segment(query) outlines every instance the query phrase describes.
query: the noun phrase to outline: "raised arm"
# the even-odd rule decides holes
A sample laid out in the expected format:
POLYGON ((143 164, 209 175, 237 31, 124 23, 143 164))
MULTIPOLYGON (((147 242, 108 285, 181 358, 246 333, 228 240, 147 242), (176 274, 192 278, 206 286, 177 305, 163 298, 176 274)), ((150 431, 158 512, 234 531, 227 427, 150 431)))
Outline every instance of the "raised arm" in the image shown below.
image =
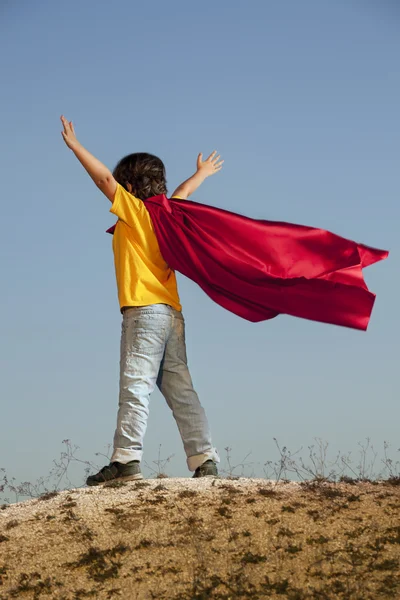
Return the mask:
POLYGON ((220 155, 215 158, 216 152, 215 150, 205 161, 202 161, 202 153, 199 154, 197 160, 197 170, 195 174, 178 186, 172 195, 187 198, 196 191, 196 190, 203 182, 207 177, 219 171, 222 167, 223 160, 218 162, 220 155))
POLYGON ((113 203, 114 196, 117 187, 117 183, 110 170, 81 145, 77 140, 72 122, 68 122, 63 115, 61 119, 64 129, 61 133, 67 146, 72 150, 77 158, 88 173, 96 185, 106 196, 113 203))

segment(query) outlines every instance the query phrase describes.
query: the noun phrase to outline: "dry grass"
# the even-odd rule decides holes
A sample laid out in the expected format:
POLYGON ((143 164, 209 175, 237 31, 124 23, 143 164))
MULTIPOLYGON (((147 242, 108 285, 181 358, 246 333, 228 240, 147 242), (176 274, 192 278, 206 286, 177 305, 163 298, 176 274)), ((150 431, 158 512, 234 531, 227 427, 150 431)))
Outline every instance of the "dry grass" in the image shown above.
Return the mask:
POLYGON ((264 599, 371 600, 400 597, 400 487, 395 479, 390 482, 349 482, 333 483, 319 480, 300 483, 273 482, 263 479, 189 479, 158 479, 49 493, 28 501, 9 505, 0 511, 0 598, 76 600, 80 598, 146 600, 264 599))
POLYGON ((309 446, 306 460, 278 444, 274 437, 279 454, 278 460, 263 463, 264 479, 244 475, 244 467, 253 466, 244 459, 236 465, 227 446, 226 468, 218 467, 223 478, 167 478, 166 469, 171 458, 154 460, 152 466, 143 463, 149 470, 151 479, 126 483, 115 481, 96 488, 77 487, 69 481, 67 472, 71 461, 86 465, 84 477, 97 471, 99 466, 77 458, 69 440, 63 440, 67 448, 46 479, 18 484, 4 473, 0 493, 7 489, 15 495, 15 504, 6 497, 0 508, 0 598, 76 600, 83 598, 145 600, 221 600, 270 598, 296 600, 370 600, 400 598, 400 462, 390 459, 387 453, 389 445, 384 442, 383 473, 372 475, 377 456, 369 440, 361 448, 359 462, 355 464, 350 453, 328 460, 328 444, 317 438, 317 447, 309 446), (21 496, 31 497, 27 502, 19 502, 21 496), (296 483, 287 478, 295 475, 296 483))

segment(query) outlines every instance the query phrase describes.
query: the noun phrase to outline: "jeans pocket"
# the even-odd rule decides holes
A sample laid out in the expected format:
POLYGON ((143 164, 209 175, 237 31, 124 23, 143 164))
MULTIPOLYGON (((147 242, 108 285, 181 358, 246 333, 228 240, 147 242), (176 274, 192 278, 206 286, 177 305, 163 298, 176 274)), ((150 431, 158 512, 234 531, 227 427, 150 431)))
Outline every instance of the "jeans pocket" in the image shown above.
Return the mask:
POLYGON ((146 316, 133 319, 124 319, 122 325, 121 350, 121 354, 143 354, 149 356, 160 354, 164 352, 166 340, 166 324, 160 319, 146 316))
POLYGON ((165 347, 165 328, 163 327, 154 328, 134 327, 132 330, 128 340, 128 352, 139 353, 149 355, 156 355, 163 352, 165 347))

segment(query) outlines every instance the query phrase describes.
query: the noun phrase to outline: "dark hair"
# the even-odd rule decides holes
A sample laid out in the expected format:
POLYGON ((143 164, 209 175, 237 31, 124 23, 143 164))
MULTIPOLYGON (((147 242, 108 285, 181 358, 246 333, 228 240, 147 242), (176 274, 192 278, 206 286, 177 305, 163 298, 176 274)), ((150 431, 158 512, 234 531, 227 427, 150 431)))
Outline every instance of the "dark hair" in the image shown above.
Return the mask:
POLYGON ((151 154, 145 153, 133 153, 122 158, 118 163, 113 171, 113 175, 117 182, 128 191, 127 183, 130 183, 132 187, 132 193, 138 198, 142 200, 161 194, 167 194, 166 179, 166 172, 165 167, 161 159, 151 154))

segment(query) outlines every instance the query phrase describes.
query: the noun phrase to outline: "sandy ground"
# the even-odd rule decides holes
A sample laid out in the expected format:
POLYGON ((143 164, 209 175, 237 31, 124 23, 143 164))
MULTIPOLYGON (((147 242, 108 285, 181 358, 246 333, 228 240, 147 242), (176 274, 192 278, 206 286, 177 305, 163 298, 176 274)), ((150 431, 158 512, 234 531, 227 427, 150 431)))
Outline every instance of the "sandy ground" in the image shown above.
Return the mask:
POLYGON ((189 600, 259 598, 376 600, 382 598, 400 599, 400 486, 386 483, 328 484, 275 483, 264 479, 165 478, 73 489, 14 504, 0 506, 0 600, 55 598, 62 600, 89 598, 153 599, 189 600))

